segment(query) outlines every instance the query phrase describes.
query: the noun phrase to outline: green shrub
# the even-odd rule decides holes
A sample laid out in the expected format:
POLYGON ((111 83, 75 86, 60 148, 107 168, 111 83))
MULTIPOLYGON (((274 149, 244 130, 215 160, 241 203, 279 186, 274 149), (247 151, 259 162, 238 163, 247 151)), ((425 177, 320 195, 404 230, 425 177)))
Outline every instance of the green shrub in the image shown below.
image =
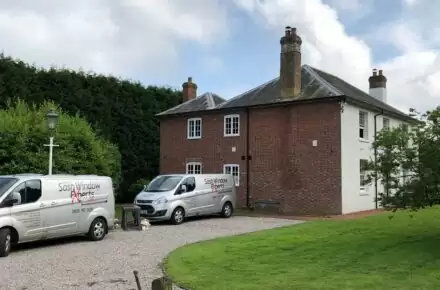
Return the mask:
POLYGON ((144 186, 148 185, 150 181, 146 179, 139 179, 133 184, 129 187, 128 191, 128 195, 134 200, 135 196, 144 188, 144 186))
POLYGON ((48 174, 48 147, 43 145, 49 142, 49 134, 46 122, 46 114, 51 108, 56 109, 59 116, 57 129, 54 133, 54 142, 59 147, 54 147, 53 164, 53 174, 61 173, 70 174, 98 174, 112 177, 116 190, 120 182, 121 171, 120 164, 120 155, 117 147, 101 137, 97 136, 85 119, 78 116, 69 116, 61 110, 52 102, 44 102, 41 106, 29 105, 22 100, 8 102, 8 108, 0 111, 0 174, 35 173, 48 174))

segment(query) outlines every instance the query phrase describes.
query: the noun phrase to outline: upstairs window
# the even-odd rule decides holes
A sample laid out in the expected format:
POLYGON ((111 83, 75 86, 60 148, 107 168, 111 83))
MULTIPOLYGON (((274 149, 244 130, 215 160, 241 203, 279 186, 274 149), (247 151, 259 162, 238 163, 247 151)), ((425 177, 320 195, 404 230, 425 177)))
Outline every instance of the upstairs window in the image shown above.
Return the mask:
POLYGON ((361 139, 368 140, 368 113, 364 111, 359 111, 359 138, 361 139))
POLYGON ((388 130, 389 130, 390 126, 390 120, 387 118, 383 118, 383 129, 388 130))
POLYGON ((238 114, 233 114, 235 115, 228 115, 224 117, 224 136, 239 136, 240 132, 240 119, 238 114))
POLYGON ((202 164, 199 162, 190 162, 186 164, 186 174, 201 174, 202 172, 202 164))
POLYGON ((187 128, 187 138, 190 139, 200 139, 202 135, 202 119, 200 118, 190 118, 192 119, 188 119, 187 128))
POLYGON ((240 176, 239 165, 237 164, 225 164, 223 169, 224 173, 225 174, 229 174, 233 175, 235 183, 235 186, 239 187, 239 174, 240 176))

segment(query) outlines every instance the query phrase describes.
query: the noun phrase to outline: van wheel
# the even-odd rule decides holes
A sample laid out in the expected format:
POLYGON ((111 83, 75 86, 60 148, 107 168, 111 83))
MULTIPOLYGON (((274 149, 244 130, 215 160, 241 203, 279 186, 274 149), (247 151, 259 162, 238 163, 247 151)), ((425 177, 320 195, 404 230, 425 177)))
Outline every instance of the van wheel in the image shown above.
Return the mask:
POLYGON ((171 218, 172 223, 176 225, 183 223, 185 218, 185 212, 183 208, 181 207, 177 207, 173 212, 171 218))
POLYGON ((0 229, 0 257, 6 257, 9 255, 11 248, 12 237, 11 232, 9 229, 5 228, 4 229, 0 229))
POLYGON ((222 211, 221 213, 222 217, 227 218, 231 217, 233 213, 233 207, 231 203, 230 202, 226 202, 223 206, 222 211))
POLYGON ((98 241, 102 240, 105 236, 107 232, 107 225, 104 219, 97 217, 91 224, 88 234, 89 239, 93 241, 98 241))

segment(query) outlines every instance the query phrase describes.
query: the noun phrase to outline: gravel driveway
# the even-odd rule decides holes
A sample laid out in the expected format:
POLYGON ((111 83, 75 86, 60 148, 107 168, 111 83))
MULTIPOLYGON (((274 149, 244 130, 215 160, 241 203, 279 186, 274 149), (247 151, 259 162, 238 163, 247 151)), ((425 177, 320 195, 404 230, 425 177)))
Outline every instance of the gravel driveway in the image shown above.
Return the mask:
POLYGON ((81 238, 77 238, 60 241, 49 241, 24 245, 12 252, 9 257, 0 258, 0 289, 82 289, 86 288, 97 289, 137 289, 132 270, 138 270, 141 282, 145 289, 150 289, 152 280, 161 277, 161 271, 158 265, 167 254, 174 249, 185 244, 216 237, 232 235, 299 223, 299 221, 270 218, 244 217, 237 216, 229 219, 211 218, 192 220, 178 226, 163 224, 155 224, 146 232, 117 230, 110 232, 102 242, 89 242, 81 238))

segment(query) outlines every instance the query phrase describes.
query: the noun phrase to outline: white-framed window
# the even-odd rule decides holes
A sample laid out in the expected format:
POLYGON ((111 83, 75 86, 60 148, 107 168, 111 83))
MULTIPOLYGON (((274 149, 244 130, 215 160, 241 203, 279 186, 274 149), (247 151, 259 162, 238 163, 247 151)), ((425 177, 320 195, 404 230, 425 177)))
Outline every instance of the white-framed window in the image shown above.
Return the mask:
POLYGON ((199 162, 190 162, 186 164, 186 174, 201 174, 202 172, 202 164, 199 162))
POLYGON ((200 118, 189 118, 187 124, 187 138, 190 139, 200 139, 202 136, 202 119, 200 118))
POLYGON ((383 129, 388 130, 390 127, 390 119, 386 118, 383 118, 383 129))
POLYGON ((231 115, 226 115, 224 118, 224 136, 239 136, 240 134, 240 117, 238 114, 235 114, 231 115))
POLYGON ((359 138, 361 139, 368 140, 368 113, 364 111, 359 111, 359 138))
POLYGON ((226 164, 223 166, 223 170, 224 174, 231 174, 234 176, 235 186, 239 187, 239 180, 240 174, 239 165, 237 164, 226 164))
POLYGON ((360 192, 363 193, 366 191, 366 187, 371 183, 371 179, 369 175, 368 166, 368 160, 366 159, 360 159, 360 192))

